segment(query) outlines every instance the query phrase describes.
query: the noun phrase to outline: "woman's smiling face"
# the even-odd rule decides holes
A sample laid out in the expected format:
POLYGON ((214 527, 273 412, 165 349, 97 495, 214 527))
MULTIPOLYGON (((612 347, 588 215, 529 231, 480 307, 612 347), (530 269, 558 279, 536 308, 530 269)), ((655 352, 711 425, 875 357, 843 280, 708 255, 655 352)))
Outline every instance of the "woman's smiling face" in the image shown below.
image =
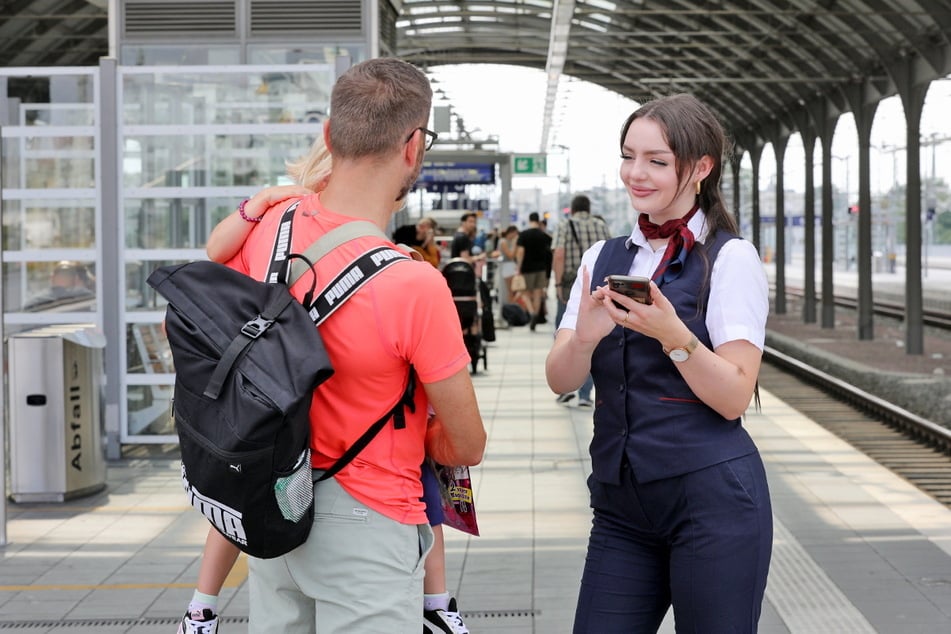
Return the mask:
POLYGON ((628 128, 622 148, 622 159, 619 172, 621 180, 625 185, 635 210, 648 214, 653 222, 661 224, 665 221, 681 217, 691 210, 695 201, 695 192, 693 188, 683 186, 678 179, 676 158, 666 141, 661 126, 651 118, 641 117, 634 120, 628 128))

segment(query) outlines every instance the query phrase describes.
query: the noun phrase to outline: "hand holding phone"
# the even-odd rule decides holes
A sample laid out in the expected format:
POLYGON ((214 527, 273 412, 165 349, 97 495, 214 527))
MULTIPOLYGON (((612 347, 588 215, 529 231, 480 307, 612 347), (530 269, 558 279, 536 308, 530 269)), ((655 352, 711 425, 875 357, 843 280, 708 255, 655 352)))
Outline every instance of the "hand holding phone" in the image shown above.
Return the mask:
MULTIPOLYGON (((652 300, 650 290, 650 281, 648 277, 619 275, 611 275, 606 278, 609 289, 631 298, 640 303, 648 305, 652 304, 652 300)), ((616 302, 615 305, 619 308, 625 308, 616 302)))

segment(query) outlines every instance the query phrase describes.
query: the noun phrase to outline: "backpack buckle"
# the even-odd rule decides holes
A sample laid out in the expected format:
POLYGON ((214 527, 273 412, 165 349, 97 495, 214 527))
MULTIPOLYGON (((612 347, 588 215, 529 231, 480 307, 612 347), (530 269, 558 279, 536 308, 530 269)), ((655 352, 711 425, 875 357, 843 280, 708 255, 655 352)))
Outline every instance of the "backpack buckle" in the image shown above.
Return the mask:
POLYGON ((265 318, 259 315, 257 317, 245 323, 241 329, 241 333, 252 339, 256 339, 262 335, 274 322, 274 320, 265 318))

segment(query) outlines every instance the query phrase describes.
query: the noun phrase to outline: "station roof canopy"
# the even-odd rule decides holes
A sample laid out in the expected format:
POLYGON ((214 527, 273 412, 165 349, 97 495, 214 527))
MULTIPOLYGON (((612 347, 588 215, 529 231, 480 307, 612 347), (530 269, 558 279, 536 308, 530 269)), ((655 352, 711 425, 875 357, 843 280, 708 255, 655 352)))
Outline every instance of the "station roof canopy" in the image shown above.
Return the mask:
POLYGON ((108 54, 107 0, 0 0, 0 66, 10 67, 59 66, 97 65, 99 58, 108 54))
MULTIPOLYGON (((546 117, 549 121, 558 77, 562 74, 589 81, 640 102, 672 92, 691 92, 715 107, 738 140, 770 137, 798 127, 804 116, 820 112, 831 117, 850 109, 849 95, 859 94, 860 103, 872 103, 897 93, 901 85, 915 87, 951 73, 951 2, 943 0, 642 0, 379 0, 397 5, 395 54, 424 68, 461 63, 519 64, 549 71, 546 117)), ((7 66, 94 65, 107 51, 106 0, 0 0, 0 64, 7 66)), ((357 0, 316 0, 329 6, 357 0)))
POLYGON ((818 106, 833 116, 850 109, 845 95, 861 87, 863 102, 874 102, 897 93, 896 80, 920 85, 951 72, 951 3, 943 0, 634 0, 404 0, 400 9, 398 55, 423 67, 472 61, 523 65, 549 70, 548 113, 553 105, 553 83, 561 73, 595 83, 639 102, 674 92, 691 92, 717 109, 738 140, 745 136, 746 142, 800 128, 801 117, 818 106))

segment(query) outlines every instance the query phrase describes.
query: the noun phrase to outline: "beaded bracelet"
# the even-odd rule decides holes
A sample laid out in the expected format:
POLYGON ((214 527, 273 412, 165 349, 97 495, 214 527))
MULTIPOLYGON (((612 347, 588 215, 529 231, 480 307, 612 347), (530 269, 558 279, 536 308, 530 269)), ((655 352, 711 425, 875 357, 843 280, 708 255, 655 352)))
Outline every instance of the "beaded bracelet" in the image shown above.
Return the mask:
POLYGON ((246 205, 250 199, 244 199, 238 206, 237 210, 239 214, 242 219, 248 222, 255 223, 261 222, 263 217, 262 216, 256 217, 250 217, 246 215, 245 210, 246 205))

